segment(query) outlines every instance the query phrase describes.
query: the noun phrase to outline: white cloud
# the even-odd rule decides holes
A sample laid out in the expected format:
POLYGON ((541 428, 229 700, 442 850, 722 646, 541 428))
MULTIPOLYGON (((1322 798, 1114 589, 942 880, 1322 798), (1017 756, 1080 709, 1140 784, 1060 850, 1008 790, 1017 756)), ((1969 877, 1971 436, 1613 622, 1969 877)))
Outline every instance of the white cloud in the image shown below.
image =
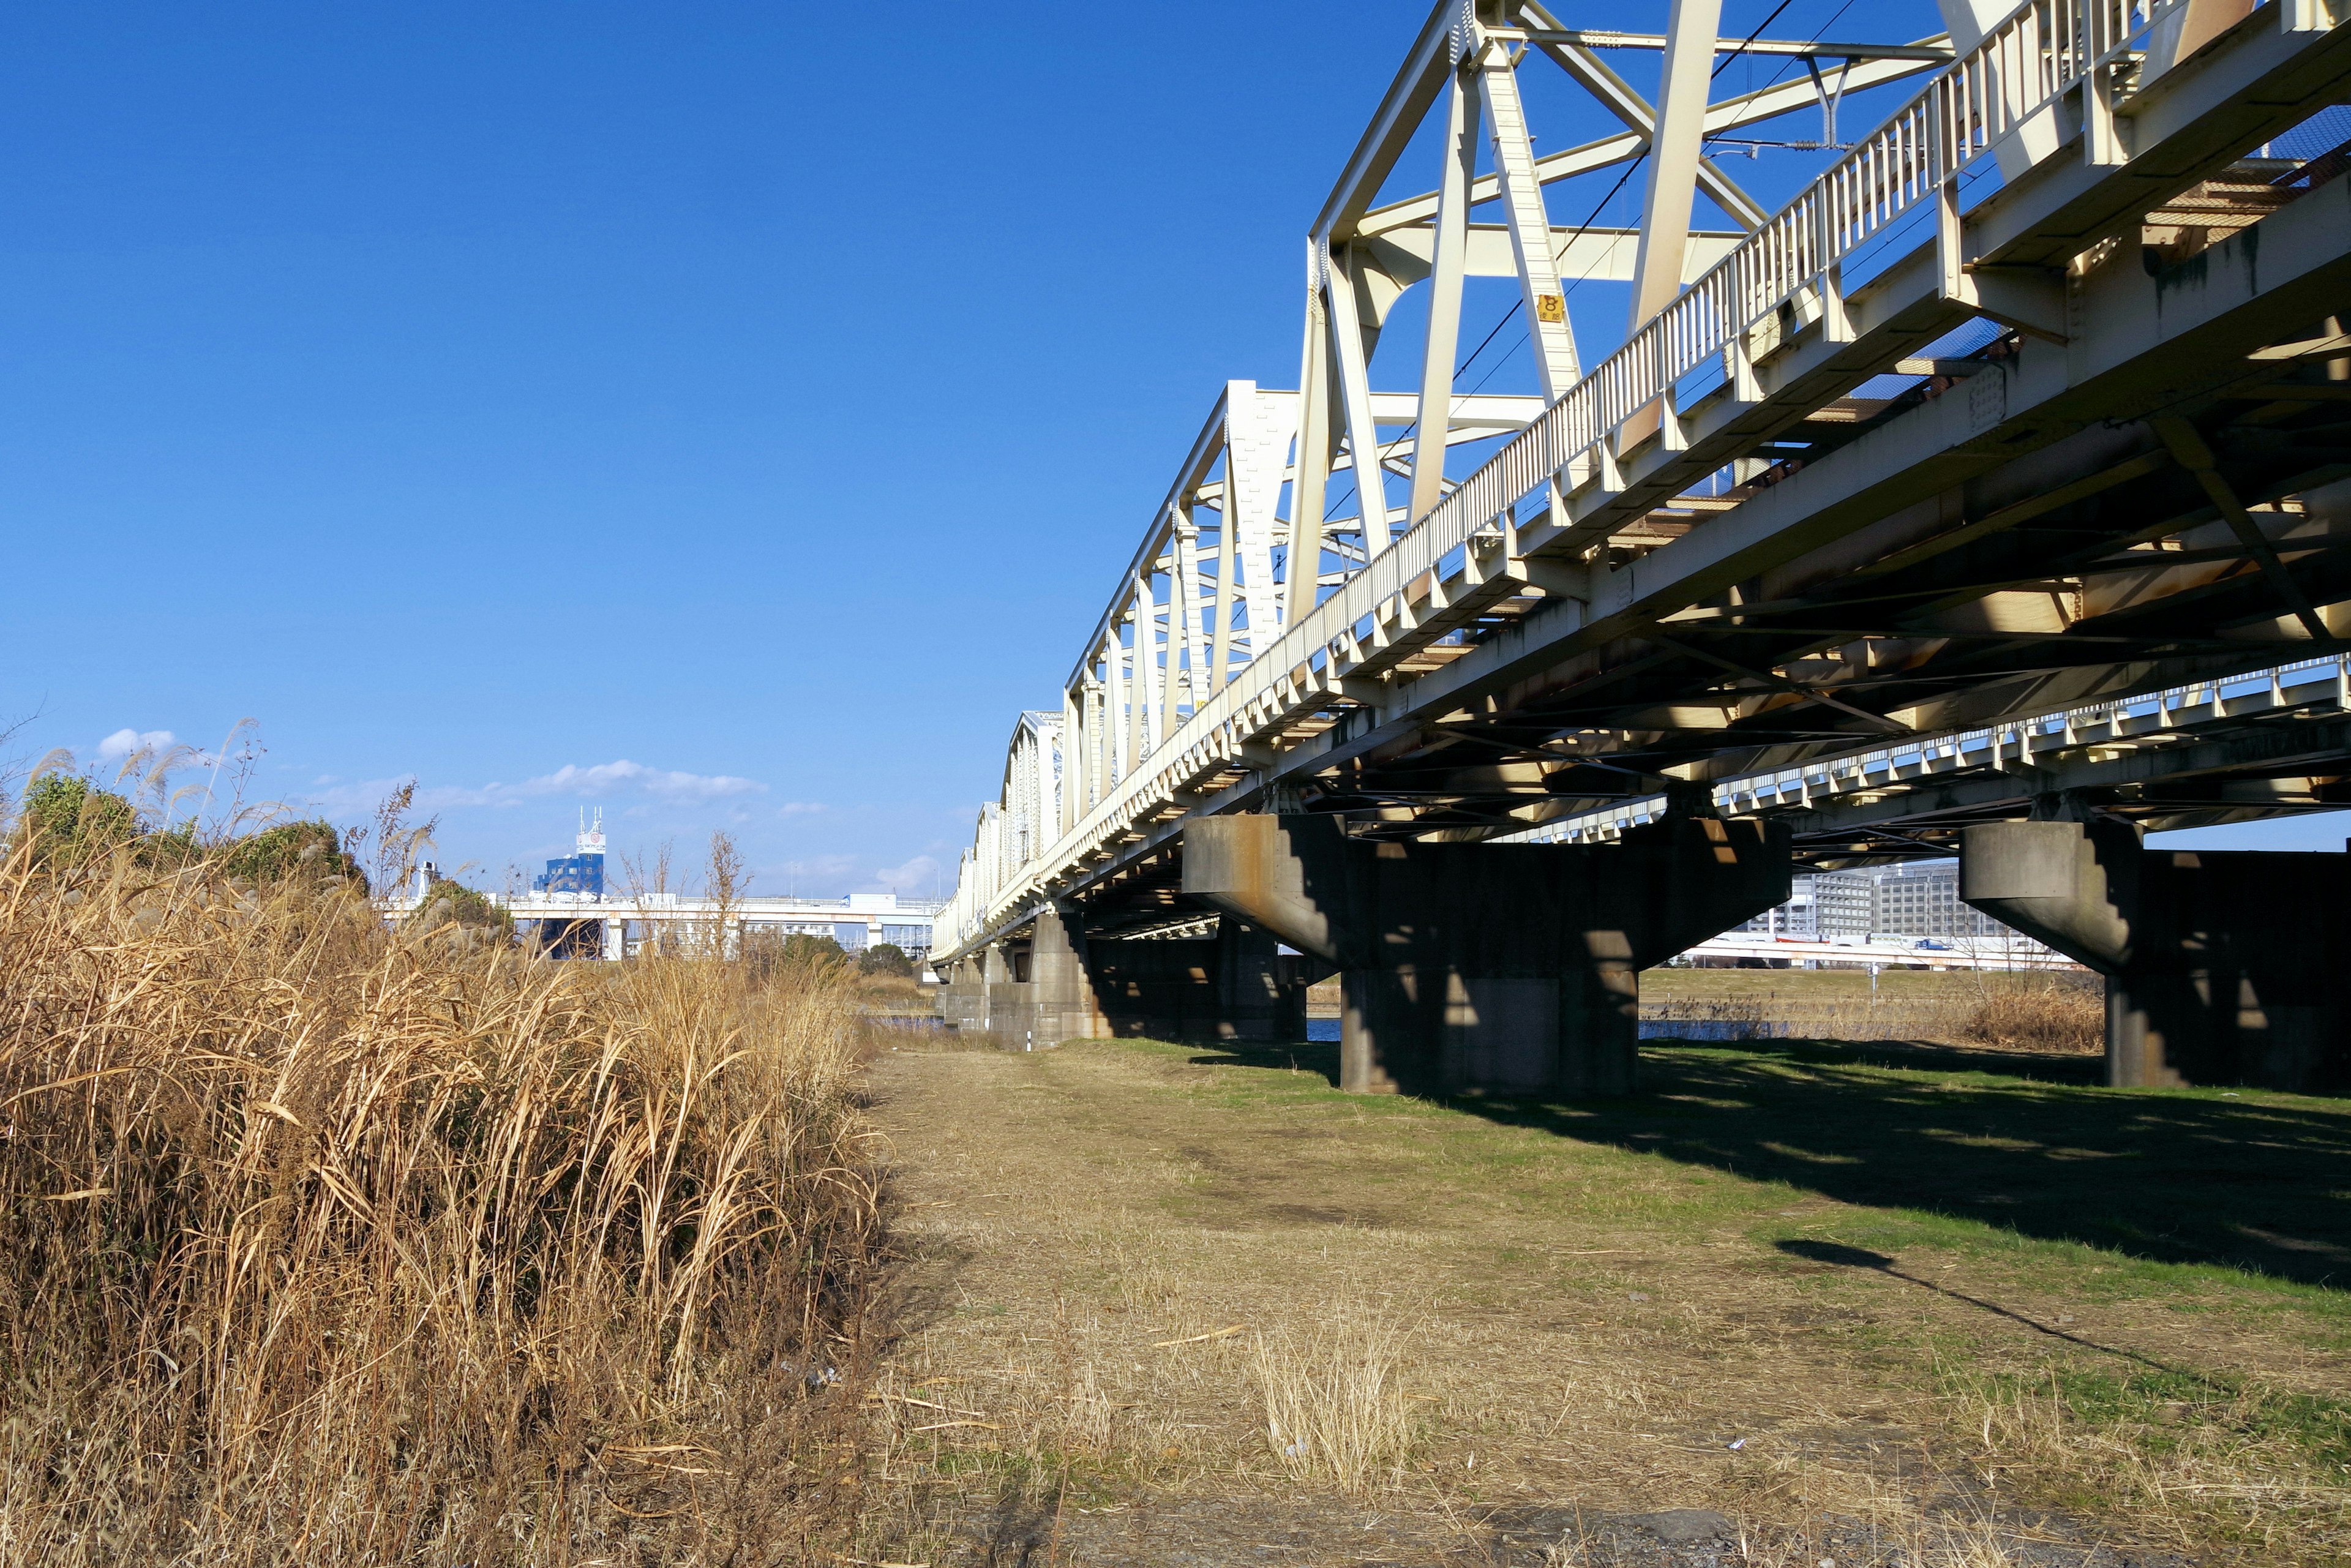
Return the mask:
POLYGON ((138 731, 126 727, 108 736, 98 744, 95 754, 103 761, 117 761, 142 748, 158 751, 168 748, 174 744, 175 737, 170 730, 138 731))
MULTIPOLYGON (((556 798, 615 802, 631 798, 664 805, 704 805, 766 793, 767 785, 746 778, 655 768, 626 759, 584 767, 568 764, 555 771, 510 784, 496 781, 481 786, 438 785, 418 787, 413 804, 415 811, 428 813, 460 808, 512 808, 556 798)), ((335 811, 367 811, 408 779, 361 781, 326 789, 315 800, 319 806, 335 811)), ((642 802, 628 809, 632 815, 646 810, 642 802)))
POLYGON ((768 786, 747 778, 723 775, 702 775, 678 770, 656 769, 625 759, 582 768, 571 765, 512 787, 512 792, 530 799, 567 794, 587 800, 638 790, 662 800, 696 802, 765 792, 768 786))
POLYGON ((825 804, 819 802, 789 801, 782 804, 777 810, 777 815, 787 818, 798 815, 825 811, 829 809, 825 804))
POLYGON ((899 865, 881 868, 872 873, 863 891, 898 892, 912 895, 929 896, 932 888, 944 878, 940 862, 931 855, 922 854, 914 857, 899 865))

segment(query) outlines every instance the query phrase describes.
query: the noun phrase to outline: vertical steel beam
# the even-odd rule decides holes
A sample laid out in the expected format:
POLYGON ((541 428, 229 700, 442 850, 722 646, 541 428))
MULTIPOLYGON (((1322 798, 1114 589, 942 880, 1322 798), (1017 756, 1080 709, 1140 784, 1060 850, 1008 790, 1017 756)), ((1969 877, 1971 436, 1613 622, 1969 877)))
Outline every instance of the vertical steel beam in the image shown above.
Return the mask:
POLYGON ((1406 515, 1407 526, 1424 517, 1441 498, 1467 256, 1468 208, 1479 130, 1479 97, 1457 68, 1447 89, 1432 271, 1410 493, 1406 515))
POLYGON ((1191 527, 1178 507, 1170 507, 1168 528, 1168 592, 1163 643, 1162 698, 1163 737, 1179 728, 1182 654, 1189 641, 1186 623, 1197 613, 1189 581, 1187 534, 1191 527))
POLYGON ((1089 670, 1084 680, 1083 693, 1086 740, 1085 763, 1087 784, 1084 810, 1090 810, 1102 802, 1107 792, 1107 744, 1104 717, 1104 695, 1101 678, 1089 670))
POLYGON ((1628 329, 1635 329, 1672 301, 1678 293, 1693 205, 1719 24, 1720 0, 1672 0, 1664 58, 1663 79, 1643 212, 1628 329))
POLYGON ((1059 834, 1053 825, 1059 817, 1055 787, 1056 768, 1053 757, 1057 737, 1050 737, 1040 729, 1035 733, 1031 752, 1031 789, 1034 799, 1029 818, 1032 825, 1029 859, 1040 858, 1059 834))
POLYGON ((1060 833, 1066 833, 1074 828, 1081 813, 1080 803, 1082 791, 1079 771, 1084 749, 1081 714, 1082 694, 1064 690, 1061 702, 1062 724, 1060 737, 1056 819, 1060 833))
POLYGON ((1243 601, 1249 658, 1267 649, 1278 636, 1280 619, 1280 601, 1271 576, 1271 543, 1290 434, 1281 425, 1280 412, 1288 401, 1259 398, 1254 382, 1228 382, 1224 401, 1226 422, 1228 516, 1233 518, 1240 572, 1236 587, 1243 601))
POLYGON ((1183 654, 1187 667, 1193 710, 1196 712, 1208 695, 1207 660, 1202 633, 1202 585, 1198 570, 1197 527, 1191 517, 1187 505, 1179 505, 1175 517, 1173 544, 1178 584, 1176 599, 1183 608, 1183 654))
POLYGON ((1290 509, 1290 542, 1286 566, 1288 618, 1293 623, 1311 611, 1317 601, 1328 482, 1337 434, 1332 415, 1332 353, 1322 291, 1322 277, 1319 245, 1308 241, 1309 275, 1300 379, 1299 420, 1290 509))
POLYGON ((1368 559, 1389 543, 1390 521, 1368 381, 1366 349, 1356 303, 1350 257, 1344 248, 1327 255, 1325 295, 1338 368, 1351 459, 1358 491, 1364 553, 1368 559))
POLYGON ((1579 362, 1558 274, 1551 230, 1509 47, 1499 40, 1483 43, 1477 69, 1498 182, 1520 278, 1539 374, 1546 401, 1556 402, 1580 379, 1579 362))
POLYGON ((1153 584, 1154 574, 1147 563, 1136 575, 1134 585, 1135 601, 1134 667, 1136 695, 1142 708, 1141 741, 1136 753, 1138 758, 1155 751, 1165 731, 1162 723, 1162 688, 1156 663, 1171 643, 1165 637, 1153 584))
POLYGON ((1110 787, 1124 778, 1128 770, 1129 747, 1126 699, 1120 620, 1113 618, 1104 646, 1104 661, 1106 668, 1105 704, 1105 736, 1110 750, 1105 787, 1110 787))
POLYGON ((1148 634, 1134 601, 1130 600, 1122 617, 1122 627, 1133 627, 1131 645, 1113 632, 1113 657, 1121 662, 1123 678, 1120 694, 1125 706, 1120 731, 1123 743, 1119 771, 1122 782, 1137 768, 1144 754, 1143 726, 1146 701, 1143 694, 1144 674, 1142 660, 1148 634))
POLYGON ((1228 450, 1225 494, 1218 514, 1216 556, 1217 576, 1211 612, 1210 692, 1222 687, 1229 676, 1230 644, 1236 534, 1230 477, 1230 454, 1228 450))

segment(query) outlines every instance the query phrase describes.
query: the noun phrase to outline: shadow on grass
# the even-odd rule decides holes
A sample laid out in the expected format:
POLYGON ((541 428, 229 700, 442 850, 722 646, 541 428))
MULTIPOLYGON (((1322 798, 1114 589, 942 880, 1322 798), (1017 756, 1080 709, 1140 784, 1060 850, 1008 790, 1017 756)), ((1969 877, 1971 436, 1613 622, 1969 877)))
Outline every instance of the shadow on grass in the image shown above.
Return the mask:
MULTIPOLYGON (((1452 1107, 1496 1122, 1803 1187, 1846 1203, 1938 1211, 2047 1239, 2072 1240, 2153 1261, 2228 1264, 2304 1283, 2351 1288, 2351 1102, 2270 1094, 2226 1099, 2214 1094, 2112 1090, 2057 1079, 2096 1075, 2095 1063, 1785 1040, 1703 1047, 1645 1042, 1640 1092, 1624 1099, 1574 1102, 1493 1097, 1458 1097, 1452 1107)), ((1320 1071, 1336 1086, 1337 1047, 1318 1043, 1221 1049, 1195 1061, 1320 1071)))

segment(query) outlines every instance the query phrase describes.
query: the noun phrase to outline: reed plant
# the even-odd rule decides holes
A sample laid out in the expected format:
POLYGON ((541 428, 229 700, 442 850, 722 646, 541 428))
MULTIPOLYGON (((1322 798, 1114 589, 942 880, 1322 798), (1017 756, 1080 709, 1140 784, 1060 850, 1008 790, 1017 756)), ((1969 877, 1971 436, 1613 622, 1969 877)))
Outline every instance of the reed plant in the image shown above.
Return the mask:
POLYGON ((1342 1308, 1306 1323, 1280 1323, 1256 1335, 1253 1372, 1264 1416, 1266 1445, 1288 1472, 1359 1494, 1398 1483, 1401 1465, 1413 1447, 1411 1404, 1402 1381, 1404 1338, 1393 1323, 1370 1311, 1342 1308))
POLYGON ((753 1563, 822 1558, 855 1505, 856 1385, 879 1229, 871 1162, 852 1086, 860 1038, 852 986, 837 974, 662 954, 627 964, 557 963, 451 926, 391 930, 353 878, 235 875, 225 846, 169 863, 124 844, 64 862, 21 831, 0 872, 0 1562, 48 1563, 753 1563))
POLYGON ((2094 1055, 2104 1050, 2105 1020, 2104 991, 2095 977, 2069 974, 2015 976, 2008 986, 1988 989, 1963 1028, 1964 1040, 2002 1049, 2051 1054, 2094 1055))
POLYGON ((1645 975, 1641 1017, 1652 1022, 1705 1024, 1695 1038, 1712 1039, 1782 1036, 1799 1039, 1865 1040, 1898 1040, 2059 1055, 2097 1055, 2104 1048, 2104 997, 2097 977, 2076 971, 1985 971, 1937 974, 1895 972, 1878 979, 1855 971, 1659 969, 1645 975))

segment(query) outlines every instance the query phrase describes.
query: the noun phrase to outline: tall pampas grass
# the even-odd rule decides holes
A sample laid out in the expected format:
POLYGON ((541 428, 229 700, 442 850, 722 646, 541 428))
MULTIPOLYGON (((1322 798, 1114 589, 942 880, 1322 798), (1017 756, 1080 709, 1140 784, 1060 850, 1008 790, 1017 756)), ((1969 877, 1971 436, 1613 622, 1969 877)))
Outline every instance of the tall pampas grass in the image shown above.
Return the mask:
POLYGON ((353 883, 313 876, 238 878, 213 853, 170 864, 121 846, 62 865, 20 833, 0 880, 0 1561, 70 1564, 768 1563, 820 1554, 852 1501, 853 1384, 878 1219, 851 1082, 858 1037, 849 981, 822 968, 759 973, 708 956, 557 965, 467 930, 391 931, 353 883))

